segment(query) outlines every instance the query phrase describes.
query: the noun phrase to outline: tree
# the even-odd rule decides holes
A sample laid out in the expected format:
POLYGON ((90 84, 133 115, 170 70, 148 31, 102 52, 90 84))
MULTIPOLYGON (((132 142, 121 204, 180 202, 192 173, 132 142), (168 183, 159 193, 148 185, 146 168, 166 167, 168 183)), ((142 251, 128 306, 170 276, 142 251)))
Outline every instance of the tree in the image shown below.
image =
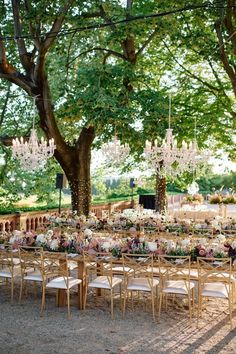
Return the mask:
MULTIPOLYGON (((95 137, 94 128, 91 126, 83 127, 79 137, 75 144, 71 146, 66 142, 56 122, 48 77, 46 62, 46 56, 53 45, 73 4, 73 0, 66 1, 63 6, 58 7, 58 2, 52 3, 48 6, 38 7, 26 0, 23 5, 17 0, 13 0, 11 10, 5 5, 3 9, 7 18, 12 10, 14 25, 14 33, 17 47, 18 63, 14 63, 9 49, 13 49, 11 42, 7 52, 6 44, 3 39, 0 39, 0 78, 10 81, 22 89, 29 95, 36 98, 35 102, 40 119, 40 126, 48 139, 54 138, 56 145, 55 157, 63 169, 67 177, 71 189, 72 197, 72 208, 80 213, 88 214, 90 199, 90 167, 91 145, 95 137), (44 10, 49 11, 52 17, 53 9, 54 4, 58 10, 51 20, 52 25, 49 31, 45 34, 42 33, 42 24, 40 16, 44 10), (32 38, 26 39, 22 36, 27 26, 32 38), (24 13, 28 21, 22 22, 22 13, 24 13), (19 63, 21 67, 19 70, 19 63)), ((45 28, 46 28, 48 17, 45 22, 45 28)), ((4 35, 0 33, 1 38, 4 35)))
MULTIPOLYGON (((162 139, 167 122, 166 108, 160 108, 155 100, 155 95, 159 94, 158 102, 165 97, 170 85, 161 83, 162 76, 172 70, 174 61, 166 48, 166 42, 176 47, 183 43, 179 36, 177 46, 173 40, 177 25, 185 11, 209 8, 206 4, 184 6, 184 1, 180 1, 177 7, 175 1, 165 2, 146 1, 144 6, 142 0, 127 0, 124 8, 119 1, 60 1, 54 0, 49 3, 45 1, 36 4, 29 1, 12 0, 12 5, 3 4, 1 14, 4 33, 0 33, 0 78, 16 85, 30 96, 36 98, 36 105, 40 119, 39 124, 47 138, 54 138, 57 148, 54 155, 67 176, 72 194, 72 208, 80 213, 88 214, 90 201, 90 168, 91 148, 96 136, 98 145, 116 132, 121 141, 130 141, 132 150, 138 156, 144 145, 145 135, 152 137, 159 135, 162 139), (144 124, 142 132, 134 131, 133 124, 138 119, 144 124), (103 31, 86 31, 87 26, 96 27, 97 24, 103 31), (12 17, 14 22, 14 35, 10 36, 11 32, 10 24, 12 17), (164 111, 156 121, 157 114, 154 108, 164 111), (85 32, 74 27, 84 26, 85 32), (134 22, 134 20, 145 18, 145 21, 134 22), (96 26, 90 25, 96 19, 96 26), (123 22, 118 24, 121 17, 123 22), (178 17, 172 17, 176 13, 178 17)), ((178 111, 184 115, 182 96, 180 97, 178 111)), ((190 130, 187 123, 185 129, 180 135, 190 130)), ((179 118, 179 133, 183 127, 179 118)), ((220 123, 216 122, 216 130, 220 123)))

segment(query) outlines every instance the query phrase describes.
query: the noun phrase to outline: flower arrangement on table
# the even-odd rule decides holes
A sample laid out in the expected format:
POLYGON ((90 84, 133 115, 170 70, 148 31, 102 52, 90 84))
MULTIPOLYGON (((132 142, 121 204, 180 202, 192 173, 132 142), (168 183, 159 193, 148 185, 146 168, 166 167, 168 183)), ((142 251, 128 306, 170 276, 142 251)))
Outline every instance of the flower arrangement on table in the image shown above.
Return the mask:
POLYGON ((224 195, 225 194, 218 193, 214 193, 214 194, 210 196, 209 201, 212 204, 222 204, 220 203, 227 204, 236 204, 236 194, 234 194, 228 193, 224 195))
POLYGON ((190 204, 195 205, 202 204, 204 200, 204 198, 201 193, 196 193, 192 195, 190 194, 186 195, 183 199, 181 204, 190 204))
POLYGON ((220 258, 225 257, 230 257, 236 261, 236 241, 230 239, 221 234, 217 235, 213 242, 209 243, 209 239, 202 237, 194 241, 191 237, 183 239, 177 239, 173 240, 162 237, 158 237, 153 241, 148 241, 142 236, 136 235, 132 237, 127 237, 120 239, 115 234, 107 237, 95 235, 89 228, 83 231, 70 233, 57 229, 50 229, 43 233, 36 234, 35 232, 23 232, 17 230, 10 234, 3 233, 2 239, 6 243, 10 243, 16 250, 20 245, 41 246, 46 250, 57 252, 64 252, 81 254, 84 250, 88 250, 97 252, 106 251, 110 251, 115 257, 120 257, 122 253, 145 254, 152 253, 155 255, 175 255, 179 256, 190 255, 193 261, 199 256, 220 258))
MULTIPOLYGON (((58 227, 66 232, 78 231, 88 229, 95 231, 115 232, 116 231, 135 231, 148 233, 157 232, 172 232, 178 234, 187 233, 192 233, 198 229, 212 229, 213 233, 217 233, 219 231, 224 229, 223 221, 222 217, 215 216, 213 220, 206 220, 201 223, 195 223, 189 219, 181 220, 175 217, 168 215, 162 216, 157 213, 147 214, 143 211, 135 211, 135 208, 133 212, 129 211, 128 213, 115 213, 109 217, 99 219, 94 214, 90 214, 87 218, 83 216, 79 217, 71 213, 63 213, 59 216, 55 214, 49 217, 50 228, 58 227)), ((236 230, 236 220, 229 219, 224 220, 225 230, 236 230)))

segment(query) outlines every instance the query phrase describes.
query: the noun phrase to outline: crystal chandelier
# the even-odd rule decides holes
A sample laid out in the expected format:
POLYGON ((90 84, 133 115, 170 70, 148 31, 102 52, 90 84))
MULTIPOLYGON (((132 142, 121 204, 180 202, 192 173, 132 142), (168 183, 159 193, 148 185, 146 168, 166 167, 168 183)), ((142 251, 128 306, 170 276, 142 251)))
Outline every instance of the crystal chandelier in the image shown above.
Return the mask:
POLYGON ((56 148, 53 137, 48 142, 42 137, 39 141, 34 125, 34 117, 33 119, 33 127, 31 130, 30 136, 28 141, 24 141, 23 137, 14 139, 13 138, 12 145, 12 153, 15 158, 19 160, 22 168, 27 171, 35 171, 40 169, 44 167, 46 163, 48 158, 52 157, 56 148))
POLYGON ((170 128, 171 108, 171 95, 169 98, 169 127, 166 131, 166 135, 163 141, 161 146, 159 147, 156 139, 153 145, 150 141, 146 141, 146 145, 144 151, 145 159, 149 161, 154 169, 159 171, 160 175, 175 177, 181 174, 186 171, 193 171, 200 162, 200 156, 196 139, 196 136, 193 141, 188 144, 183 140, 181 147, 177 147, 177 142, 173 135, 172 131, 174 131, 170 128))
POLYGON ((110 142, 109 142, 103 145, 101 149, 103 154, 105 157, 106 161, 110 163, 113 162, 119 163, 120 162, 126 158, 129 155, 130 149, 129 145, 126 143, 123 145, 117 138, 116 133, 114 137, 110 142))

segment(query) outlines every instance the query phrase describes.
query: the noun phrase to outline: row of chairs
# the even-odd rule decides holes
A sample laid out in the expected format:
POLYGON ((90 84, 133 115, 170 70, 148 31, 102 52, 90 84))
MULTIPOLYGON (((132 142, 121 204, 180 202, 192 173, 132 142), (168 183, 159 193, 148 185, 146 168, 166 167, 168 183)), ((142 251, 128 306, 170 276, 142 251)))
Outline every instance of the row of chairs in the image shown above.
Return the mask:
POLYGON ((20 284, 19 301, 22 300, 23 291, 27 289, 27 282, 37 283, 41 284, 42 295, 41 306, 41 314, 45 308, 46 290, 51 288, 66 291, 67 296, 68 316, 70 318, 70 289, 73 287, 78 286, 81 293, 81 286, 82 280, 74 277, 70 276, 70 271, 73 266, 71 266, 68 260, 68 256, 66 253, 44 252, 42 247, 20 247, 18 251, 14 252, 10 247, 6 247, 0 250, 0 278, 5 278, 11 282, 11 303, 13 303, 14 287, 15 279, 20 277, 20 284))
POLYGON ((127 302, 131 293, 150 293, 153 321, 156 316, 156 304, 158 304, 158 321, 160 319, 163 301, 167 307, 168 295, 176 295, 186 296, 188 300, 189 318, 191 322, 195 305, 194 298, 198 298, 198 320, 202 310, 202 299, 206 297, 217 297, 228 301, 231 329, 232 327, 232 311, 236 278, 232 270, 232 262, 230 258, 214 259, 199 257, 194 269, 188 256, 160 256, 153 260, 153 255, 141 254, 143 255, 122 254, 122 264, 118 263, 109 253, 95 254, 84 253, 83 260, 85 267, 85 276, 83 280, 71 276, 71 264, 66 253, 60 253, 44 252, 41 248, 23 247, 16 253, 7 248, 0 251, 0 277, 11 279, 11 301, 13 301, 14 281, 15 277, 20 276, 20 301, 27 282, 40 282, 42 289, 41 313, 44 309, 46 290, 50 288, 65 290, 67 297, 68 317, 70 317, 70 289, 77 286, 82 300, 82 282, 85 282, 85 293, 83 297, 83 308, 86 307, 88 288, 101 289, 110 293, 111 313, 113 319, 113 311, 115 288, 119 287, 120 299, 122 305, 122 290, 123 292, 123 313, 125 314, 127 302))
MULTIPOLYGON (((167 308, 168 295, 177 296, 187 296, 189 312, 189 320, 192 321, 193 311, 195 308, 195 298, 197 298, 197 322, 202 313, 202 308, 203 298, 209 298, 211 297, 224 299, 228 301, 228 305, 230 317, 230 324, 232 329, 232 309, 235 298, 235 289, 236 279, 232 270, 232 260, 228 258, 217 259, 213 258, 198 257, 195 268, 192 267, 190 256, 159 256, 158 259, 153 259, 153 255, 141 254, 137 255, 131 254, 122 254, 122 267, 111 260, 109 264, 106 264, 105 269, 100 266, 104 278, 109 279, 109 288, 111 292, 111 298, 113 292, 112 288, 117 284, 121 285, 119 281, 122 279, 115 277, 118 275, 123 275, 124 300, 123 305, 123 312, 125 313, 128 296, 129 293, 138 292, 150 293, 153 319, 155 321, 155 304, 158 303, 158 321, 160 321, 162 306, 164 301, 167 308)), ((96 281, 91 283, 87 282, 88 286, 98 284, 98 277, 96 281)), ((111 299, 111 312, 113 317, 113 303, 111 299)), ((90 261, 95 264, 94 259, 90 261)))

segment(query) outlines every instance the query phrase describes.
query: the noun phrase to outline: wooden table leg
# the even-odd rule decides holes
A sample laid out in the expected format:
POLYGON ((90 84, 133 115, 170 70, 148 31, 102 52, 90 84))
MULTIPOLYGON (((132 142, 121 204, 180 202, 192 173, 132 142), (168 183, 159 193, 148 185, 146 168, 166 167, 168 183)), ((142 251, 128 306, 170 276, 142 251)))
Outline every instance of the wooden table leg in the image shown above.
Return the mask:
POLYGON ((58 307, 65 307, 66 305, 66 291, 62 289, 58 289, 57 292, 56 303, 58 307))

